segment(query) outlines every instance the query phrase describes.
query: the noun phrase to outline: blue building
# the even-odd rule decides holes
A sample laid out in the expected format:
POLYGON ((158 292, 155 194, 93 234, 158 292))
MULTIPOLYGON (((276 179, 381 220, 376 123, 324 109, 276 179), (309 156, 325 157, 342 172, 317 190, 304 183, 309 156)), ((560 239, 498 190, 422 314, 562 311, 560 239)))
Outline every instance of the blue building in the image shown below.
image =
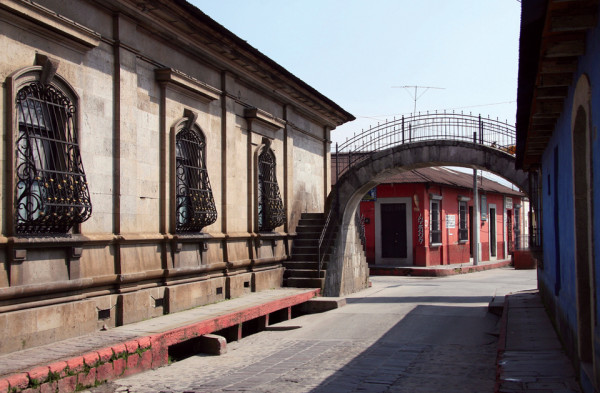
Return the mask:
POLYGON ((527 0, 522 2, 517 121, 517 167, 531 172, 532 202, 536 203, 537 223, 541 235, 543 254, 538 274, 540 292, 565 347, 579 373, 584 390, 590 392, 600 390, 600 330, 598 314, 600 295, 600 140, 598 133, 600 114, 600 36, 598 1, 527 0))

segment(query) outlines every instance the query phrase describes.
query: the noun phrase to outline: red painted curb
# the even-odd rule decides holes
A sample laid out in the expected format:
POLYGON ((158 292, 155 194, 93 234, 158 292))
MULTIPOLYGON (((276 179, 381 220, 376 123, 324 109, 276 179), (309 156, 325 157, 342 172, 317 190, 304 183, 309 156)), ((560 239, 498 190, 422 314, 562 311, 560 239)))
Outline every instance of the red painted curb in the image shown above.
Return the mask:
POLYGON ((63 361, 55 362, 47 366, 36 367, 25 373, 19 373, 0 379, 0 393, 6 393, 12 391, 21 392, 30 387, 30 379, 42 384, 43 388, 62 393, 72 392, 79 388, 94 386, 98 382, 110 381, 121 377, 164 366, 168 363, 168 350, 169 346, 206 334, 230 327, 284 309, 289 309, 293 306, 306 302, 319 294, 319 288, 298 295, 294 295, 213 318, 150 336, 145 336, 97 350, 63 361))
POLYGON ((369 268, 371 276, 404 276, 427 277, 444 277, 459 274, 463 274, 488 270, 508 266, 512 262, 509 260, 503 260, 505 261, 497 262, 492 264, 471 266, 457 266, 453 268, 436 268, 432 267, 428 268, 398 267, 378 267, 374 266, 369 268))

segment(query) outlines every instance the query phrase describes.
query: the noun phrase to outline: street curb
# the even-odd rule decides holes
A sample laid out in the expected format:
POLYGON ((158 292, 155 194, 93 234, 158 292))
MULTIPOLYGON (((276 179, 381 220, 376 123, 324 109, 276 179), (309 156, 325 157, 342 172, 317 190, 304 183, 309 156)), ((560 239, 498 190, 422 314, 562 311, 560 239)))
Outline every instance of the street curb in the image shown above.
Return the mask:
POLYGON ((458 266, 454 268, 449 267, 445 268, 410 267, 369 267, 370 275, 377 276, 405 276, 428 277, 442 277, 477 272, 499 268, 511 265, 511 260, 509 259, 498 262, 489 264, 472 266, 458 266))
POLYGON ((320 289, 313 289, 303 293, 286 297, 265 303, 152 335, 139 337, 135 339, 92 351, 79 356, 58 360, 46 366, 38 366, 26 371, 16 373, 0 378, 0 393, 34 393, 51 392, 68 393, 94 387, 111 380, 168 365, 168 351, 170 346, 207 334, 228 328, 237 328, 237 338, 241 338, 242 323, 258 318, 264 318, 266 327, 270 314, 287 308, 287 317, 291 316, 291 307, 306 302, 319 294, 320 289))
POLYGON ((501 363, 506 347, 507 330, 508 320, 509 298, 509 293, 505 297, 504 305, 502 315, 499 321, 500 326, 498 342, 497 348, 496 367, 496 379, 494 389, 494 393, 499 393, 501 384, 501 379, 502 367, 501 363))

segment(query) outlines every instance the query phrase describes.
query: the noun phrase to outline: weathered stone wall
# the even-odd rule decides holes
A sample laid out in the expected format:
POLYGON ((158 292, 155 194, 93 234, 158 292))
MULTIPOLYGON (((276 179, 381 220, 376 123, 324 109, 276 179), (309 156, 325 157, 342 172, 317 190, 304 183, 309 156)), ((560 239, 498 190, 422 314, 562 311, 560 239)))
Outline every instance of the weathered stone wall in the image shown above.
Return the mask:
POLYGON ((0 328, 3 333, 0 354, 90 332, 105 325, 111 327, 282 285, 282 261, 288 258, 293 233, 301 212, 322 212, 328 188, 324 175, 328 167, 329 131, 352 116, 190 6, 159 1, 149 9, 132 0, 113 0, 105 2, 44 0, 40 4, 11 0, 0 4, 1 36, 0 78, 3 82, 0 99, 3 148, 0 152, 0 181, 2 188, 0 251, 0 328), (14 228, 14 139, 16 130, 14 86, 19 86, 18 71, 36 65, 32 72, 40 76, 43 68, 35 59, 41 54, 58 63, 57 75, 71 85, 77 97, 77 132, 93 208, 91 218, 63 236, 16 236, 14 228), (176 233, 175 133, 185 117, 184 111, 197 115, 195 122, 206 139, 206 164, 218 217, 200 233, 176 233), (287 217, 286 223, 271 233, 258 232, 257 151, 268 140, 277 160, 276 176, 287 217))

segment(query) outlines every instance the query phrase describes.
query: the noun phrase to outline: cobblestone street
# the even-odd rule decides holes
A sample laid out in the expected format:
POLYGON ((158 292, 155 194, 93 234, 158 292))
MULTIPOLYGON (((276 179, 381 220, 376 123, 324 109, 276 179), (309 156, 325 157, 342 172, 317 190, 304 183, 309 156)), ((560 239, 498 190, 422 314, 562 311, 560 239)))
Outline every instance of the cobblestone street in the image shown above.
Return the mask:
POLYGON ((494 389, 497 342, 497 317, 486 310, 491 297, 519 290, 536 288, 535 271, 517 271, 510 269, 497 270, 442 278, 372 277, 373 287, 347 298, 347 306, 326 313, 307 315, 275 325, 268 330, 228 344, 228 352, 220 356, 196 355, 156 370, 118 380, 90 391, 94 393, 118 392, 342 392, 490 392, 494 389))

